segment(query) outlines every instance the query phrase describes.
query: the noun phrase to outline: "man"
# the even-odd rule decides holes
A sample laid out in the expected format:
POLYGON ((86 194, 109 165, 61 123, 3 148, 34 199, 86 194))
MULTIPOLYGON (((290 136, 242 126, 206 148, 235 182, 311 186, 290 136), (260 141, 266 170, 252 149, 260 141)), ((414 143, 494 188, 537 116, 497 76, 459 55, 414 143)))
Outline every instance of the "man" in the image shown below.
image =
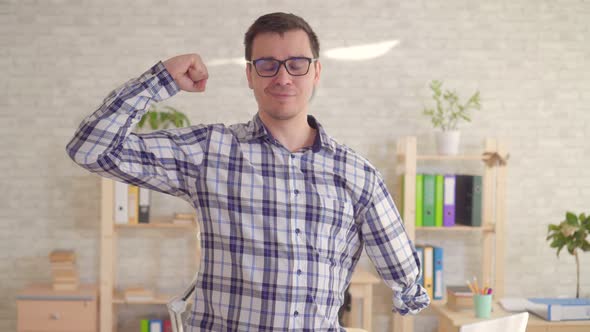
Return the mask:
POLYGON ((258 104, 258 112, 249 123, 232 125, 202 125, 138 135, 130 132, 152 102, 163 101, 181 91, 204 92, 208 76, 206 68, 197 54, 182 55, 158 63, 138 78, 131 80, 110 94, 96 112, 83 121, 67 149, 71 158, 84 168, 104 176, 184 198, 196 208, 201 226, 202 258, 193 307, 187 322, 190 331, 344 331, 338 324, 337 313, 363 247, 386 283, 394 290, 394 310, 402 314, 417 313, 430 303, 425 291, 418 283, 419 263, 415 250, 404 229, 401 219, 380 175, 370 163, 343 145, 336 142, 308 112, 309 99, 320 78, 319 43, 316 35, 304 20, 292 14, 274 13, 259 17, 246 33, 246 77, 258 104))

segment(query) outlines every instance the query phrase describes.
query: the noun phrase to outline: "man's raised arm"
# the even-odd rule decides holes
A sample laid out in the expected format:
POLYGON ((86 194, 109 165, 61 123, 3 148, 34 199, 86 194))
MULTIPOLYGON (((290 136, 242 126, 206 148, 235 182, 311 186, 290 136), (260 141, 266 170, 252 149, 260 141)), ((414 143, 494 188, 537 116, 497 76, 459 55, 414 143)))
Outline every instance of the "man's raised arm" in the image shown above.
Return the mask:
POLYGON ((207 70, 198 54, 187 54, 174 57, 163 62, 159 62, 138 77, 130 80, 111 92, 96 111, 83 120, 72 139, 67 145, 66 150, 71 159, 83 168, 100 175, 188 199, 187 178, 196 175, 205 153, 208 130, 206 126, 195 126, 180 129, 162 130, 147 134, 135 134, 131 132, 152 103, 162 101, 174 95, 180 90, 191 92, 201 92, 205 90, 208 75, 207 70))

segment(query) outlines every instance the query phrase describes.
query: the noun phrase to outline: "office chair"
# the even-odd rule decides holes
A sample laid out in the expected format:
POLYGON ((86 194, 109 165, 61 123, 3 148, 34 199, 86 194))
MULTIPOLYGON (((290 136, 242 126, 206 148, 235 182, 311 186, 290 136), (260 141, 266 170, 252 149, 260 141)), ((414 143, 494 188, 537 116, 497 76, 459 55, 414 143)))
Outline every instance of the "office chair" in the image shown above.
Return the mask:
POLYGON ((501 331, 512 332, 525 332, 528 320, 529 314, 528 312, 525 312, 504 317, 491 319, 482 321, 475 323, 464 325, 460 328, 459 332, 497 332, 501 331))
POLYGON ((173 332, 184 332, 182 317, 182 315, 186 310, 188 302, 192 294, 194 293, 197 281, 198 273, 194 277, 191 283, 185 290, 181 295, 173 297, 167 304, 169 314, 171 322, 173 332))

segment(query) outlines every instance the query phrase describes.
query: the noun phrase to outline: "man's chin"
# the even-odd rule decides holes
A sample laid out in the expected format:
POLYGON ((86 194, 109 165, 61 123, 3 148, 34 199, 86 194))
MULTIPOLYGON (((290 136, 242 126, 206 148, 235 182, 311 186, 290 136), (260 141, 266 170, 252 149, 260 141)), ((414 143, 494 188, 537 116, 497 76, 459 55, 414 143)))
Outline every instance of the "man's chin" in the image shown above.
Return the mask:
POLYGON ((302 112, 298 111, 291 108, 279 108, 281 107, 271 110, 261 111, 267 116, 273 119, 274 120, 283 121, 290 120, 294 118, 299 114, 302 112))

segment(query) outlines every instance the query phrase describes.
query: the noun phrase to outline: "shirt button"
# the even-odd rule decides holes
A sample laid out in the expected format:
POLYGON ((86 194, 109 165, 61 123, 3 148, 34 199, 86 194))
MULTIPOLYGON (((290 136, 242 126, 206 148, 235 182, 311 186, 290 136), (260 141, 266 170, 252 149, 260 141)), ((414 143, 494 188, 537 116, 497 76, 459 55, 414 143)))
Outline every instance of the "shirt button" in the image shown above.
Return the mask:
POLYGON ((302 273, 301 269, 298 269, 297 271, 297 275, 301 275, 302 273))
POLYGON ((294 311, 294 315, 296 318, 299 314, 299 313, 296 309, 296 311, 294 311))
POLYGON ((297 189, 295 189, 294 192, 295 195, 298 195, 299 194, 299 190, 297 189))
POLYGON ((296 230, 295 228, 295 233, 298 234, 300 233, 300 229, 298 227, 296 230))

